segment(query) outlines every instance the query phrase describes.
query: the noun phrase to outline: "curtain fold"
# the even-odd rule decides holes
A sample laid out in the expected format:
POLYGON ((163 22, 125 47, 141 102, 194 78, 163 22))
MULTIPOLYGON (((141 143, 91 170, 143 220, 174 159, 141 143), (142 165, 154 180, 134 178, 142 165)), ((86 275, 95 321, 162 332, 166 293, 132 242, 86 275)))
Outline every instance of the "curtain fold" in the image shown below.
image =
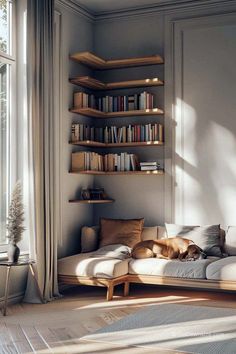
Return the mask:
MULTIPOLYGON (((54 137, 55 132, 54 125, 54 86, 53 51, 54 21, 54 0, 27 0, 27 94, 28 116, 29 172, 29 185, 31 202, 30 213, 31 211, 30 254, 31 258, 37 260, 35 265, 37 276, 38 286, 44 301, 49 301, 59 296, 57 280, 57 238, 55 232, 55 217, 54 202, 55 198, 54 179, 55 168, 54 163, 55 159, 54 156, 55 152, 54 137)), ((39 302, 39 292, 35 283, 32 279, 28 279, 28 283, 25 298, 24 300, 30 302, 39 302)))

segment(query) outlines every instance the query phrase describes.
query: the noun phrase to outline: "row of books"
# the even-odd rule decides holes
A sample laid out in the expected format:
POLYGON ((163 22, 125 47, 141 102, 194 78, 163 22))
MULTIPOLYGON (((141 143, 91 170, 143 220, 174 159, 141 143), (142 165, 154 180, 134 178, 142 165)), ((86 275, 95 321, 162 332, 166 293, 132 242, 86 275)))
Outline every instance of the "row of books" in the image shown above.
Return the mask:
POLYGON ((73 152, 72 155, 72 172, 87 170, 98 171, 106 171, 104 172, 113 171, 135 171, 139 169, 139 165, 137 157, 135 154, 122 153, 118 154, 111 154, 101 155, 97 153, 93 152, 73 152))
POLYGON ((74 142, 88 140, 100 142, 105 143, 117 143, 138 142, 159 141, 163 142, 163 125, 158 123, 142 125, 131 125, 119 127, 113 126, 99 127, 87 126, 89 125, 74 123, 76 124, 72 124, 71 131, 71 141, 74 142))
POLYGON ((74 108, 91 108, 99 110, 106 113, 111 112, 126 111, 139 110, 154 109, 154 95, 145 91, 140 94, 136 94, 123 96, 110 96, 98 97, 82 92, 74 92, 74 108))

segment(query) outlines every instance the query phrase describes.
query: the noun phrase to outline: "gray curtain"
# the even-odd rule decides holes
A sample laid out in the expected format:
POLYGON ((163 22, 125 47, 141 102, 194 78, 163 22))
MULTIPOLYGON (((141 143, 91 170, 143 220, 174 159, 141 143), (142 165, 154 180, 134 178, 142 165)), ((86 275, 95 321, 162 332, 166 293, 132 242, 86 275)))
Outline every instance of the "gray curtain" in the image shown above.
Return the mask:
POLYGON ((54 202, 55 198, 54 181, 54 155, 55 151, 54 142, 54 102, 53 87, 54 83, 53 54, 54 0, 28 0, 27 5, 27 89, 28 123, 29 163, 29 186, 31 202, 31 223, 30 246, 30 256, 36 260, 35 268, 37 276, 37 283, 31 279, 28 280, 28 284, 26 292, 25 301, 38 303, 40 292, 44 301, 49 301, 59 296, 57 280, 57 238, 55 234, 55 217, 54 202))

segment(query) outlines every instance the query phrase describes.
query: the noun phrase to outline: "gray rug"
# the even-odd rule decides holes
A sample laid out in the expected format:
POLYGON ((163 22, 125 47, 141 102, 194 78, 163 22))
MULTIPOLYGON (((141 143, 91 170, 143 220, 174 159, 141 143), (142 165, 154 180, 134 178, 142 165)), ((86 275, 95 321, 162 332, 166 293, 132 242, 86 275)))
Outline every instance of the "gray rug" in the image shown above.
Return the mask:
POLYGON ((184 305, 166 304, 162 305, 149 306, 110 325, 84 337, 85 340, 95 341, 149 348, 156 348, 166 350, 172 350, 190 353, 213 354, 236 354, 236 310, 232 309, 205 307, 184 305))

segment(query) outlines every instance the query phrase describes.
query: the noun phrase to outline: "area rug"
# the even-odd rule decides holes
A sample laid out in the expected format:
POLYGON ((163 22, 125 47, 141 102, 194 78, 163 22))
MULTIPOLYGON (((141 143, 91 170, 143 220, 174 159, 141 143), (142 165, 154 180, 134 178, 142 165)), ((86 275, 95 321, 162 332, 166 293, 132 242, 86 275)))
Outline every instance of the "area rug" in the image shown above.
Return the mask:
POLYGON ((83 340, 102 342, 148 348, 153 348, 191 353, 210 354, 236 354, 236 310, 232 309, 207 307, 205 306, 193 306, 185 305, 165 304, 161 305, 149 306, 116 322, 93 333, 84 337, 83 340))

